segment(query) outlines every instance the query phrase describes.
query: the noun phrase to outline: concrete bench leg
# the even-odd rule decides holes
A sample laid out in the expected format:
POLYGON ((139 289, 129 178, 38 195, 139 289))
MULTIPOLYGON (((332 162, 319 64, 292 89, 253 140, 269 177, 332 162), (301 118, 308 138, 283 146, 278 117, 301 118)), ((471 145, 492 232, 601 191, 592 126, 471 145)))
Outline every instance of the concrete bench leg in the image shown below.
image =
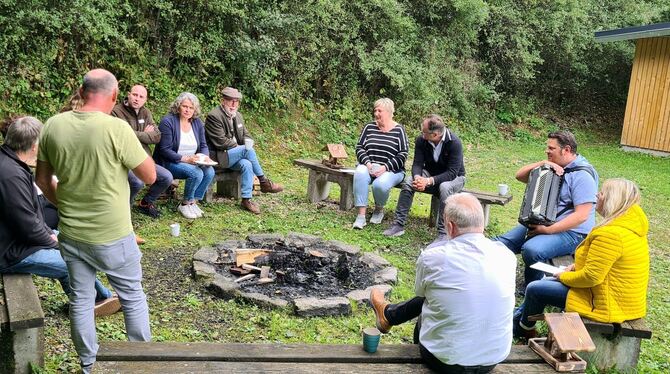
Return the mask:
POLYGON ((484 217, 484 227, 486 227, 488 226, 490 210, 490 206, 489 204, 481 203, 483 209, 484 217))
POLYGON ((330 183, 327 179, 327 175, 318 172, 314 170, 310 170, 309 173, 308 184, 308 188, 307 192, 308 198, 311 203, 316 203, 324 200, 328 198, 330 191, 330 183))
POLYGON ((240 199, 241 195, 241 184, 238 178, 234 180, 222 180, 216 182, 217 188, 217 194, 224 197, 236 199, 240 199))
POLYGON ((353 208, 354 204, 353 189, 353 185, 351 181, 344 179, 338 183, 340 187, 340 210, 349 210, 353 208))
POLYGON ((637 364, 640 352, 641 339, 634 337, 624 337, 620 336, 610 340, 604 335, 599 333, 591 334, 592 339, 596 346, 596 351, 590 353, 584 352, 579 353, 586 361, 593 365, 600 371, 606 371, 612 368, 616 368, 620 372, 636 372, 637 364))
POLYGON ((40 366, 44 366, 44 338, 43 327, 35 327, 37 328, 22 329, 12 332, 3 330, 2 335, 3 344, 7 344, 8 339, 12 352, 5 352, 13 356, 7 361, 0 365, 0 369, 10 369, 13 363, 14 373, 23 374, 28 374, 32 372, 30 368, 31 364, 40 366), (6 366, 8 364, 11 366, 6 366))
POLYGON ((430 228, 435 227, 436 227, 437 223, 440 204, 441 203, 439 197, 435 195, 432 195, 431 199, 431 203, 430 212, 428 220, 428 224, 430 228))

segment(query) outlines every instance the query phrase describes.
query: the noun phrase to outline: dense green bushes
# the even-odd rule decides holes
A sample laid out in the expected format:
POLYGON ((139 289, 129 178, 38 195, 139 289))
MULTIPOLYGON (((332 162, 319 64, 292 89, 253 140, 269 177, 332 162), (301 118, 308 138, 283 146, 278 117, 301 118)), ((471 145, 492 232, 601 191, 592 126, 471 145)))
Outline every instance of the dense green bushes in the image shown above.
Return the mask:
POLYGON ((631 42, 595 44, 592 37, 595 30, 659 22, 670 13, 669 0, 615 0, 604 3, 597 0, 413 0, 374 0, 355 2, 342 0, 284 1, 250 0, 196 0, 188 2, 161 0, 97 0, 27 1, 0 0, 0 95, 0 117, 12 113, 30 113, 44 118, 55 112, 77 85, 83 72, 92 67, 105 67, 117 74, 123 89, 138 81, 149 86, 153 106, 162 109, 180 91, 189 90, 200 96, 205 109, 216 102, 218 88, 230 84, 240 87, 246 95, 246 105, 261 111, 303 108, 303 102, 313 102, 340 113, 333 117, 344 122, 367 117, 371 100, 382 95, 392 97, 397 103, 401 120, 412 123, 431 110, 474 124, 493 117, 500 100, 535 98, 542 102, 570 105, 589 99, 591 105, 621 105, 625 97, 633 49, 631 42), (341 118, 343 113, 353 113, 350 118, 341 118))

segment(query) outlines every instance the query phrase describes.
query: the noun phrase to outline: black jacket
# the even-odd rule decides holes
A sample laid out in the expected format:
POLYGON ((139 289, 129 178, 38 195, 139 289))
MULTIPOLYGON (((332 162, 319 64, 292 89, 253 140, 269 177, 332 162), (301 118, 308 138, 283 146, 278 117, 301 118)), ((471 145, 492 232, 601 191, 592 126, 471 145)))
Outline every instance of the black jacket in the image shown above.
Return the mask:
POLYGON ((0 148, 0 270, 16 264, 40 249, 51 248, 56 248, 57 244, 51 237, 52 232, 45 224, 42 209, 34 183, 34 178, 28 166, 18 158, 14 151, 3 144, 0 148))
POLYGON ((446 181, 450 181, 454 179, 458 176, 465 176, 465 170, 463 160, 463 153, 462 144, 459 138, 452 132, 448 129, 445 129, 446 134, 442 148, 437 162, 435 162, 433 155, 433 147, 421 136, 417 137, 415 144, 414 158, 413 162, 412 171, 413 176, 421 176, 424 169, 433 177, 435 186, 437 186, 446 181))

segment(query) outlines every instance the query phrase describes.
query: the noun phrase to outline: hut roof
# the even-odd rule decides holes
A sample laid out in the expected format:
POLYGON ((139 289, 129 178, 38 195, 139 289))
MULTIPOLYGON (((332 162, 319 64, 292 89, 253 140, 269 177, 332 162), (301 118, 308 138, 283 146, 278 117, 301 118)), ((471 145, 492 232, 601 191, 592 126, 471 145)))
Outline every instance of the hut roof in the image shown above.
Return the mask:
POLYGON ((601 31, 595 32, 595 40, 598 42, 606 42, 656 37, 670 35, 670 22, 664 22, 666 23, 661 23, 617 29, 601 31))

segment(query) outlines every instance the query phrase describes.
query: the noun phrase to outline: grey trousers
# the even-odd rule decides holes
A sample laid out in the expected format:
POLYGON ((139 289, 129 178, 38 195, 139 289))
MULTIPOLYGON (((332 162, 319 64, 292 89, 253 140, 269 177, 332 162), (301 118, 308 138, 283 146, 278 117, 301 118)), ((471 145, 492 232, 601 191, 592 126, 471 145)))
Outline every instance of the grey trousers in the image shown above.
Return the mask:
POLYGON ((96 292, 94 286, 96 271, 104 272, 119 297, 123 310, 127 334, 130 341, 151 341, 148 307, 146 297, 142 287, 141 253, 135 241, 134 232, 127 236, 110 244, 92 245, 60 237, 60 248, 68 269, 72 292, 69 297, 70 305, 71 334, 75 348, 80 358, 83 371, 87 373, 95 361, 98 349, 94 313, 95 296, 96 292))
MULTIPOLYGON (((457 176, 454 180, 444 182, 439 185, 428 186, 424 192, 434 195, 439 195, 440 199, 440 206, 438 214, 437 227, 438 234, 446 234, 443 220, 444 204, 445 200, 451 195, 459 192, 463 190, 465 183, 465 176, 457 176)), ((394 223, 401 226, 405 226, 407 219, 413 200, 416 190, 412 187, 413 175, 408 175, 402 183, 396 210, 394 223)), ((422 177, 428 177, 432 176, 427 171, 423 170, 422 177)))

